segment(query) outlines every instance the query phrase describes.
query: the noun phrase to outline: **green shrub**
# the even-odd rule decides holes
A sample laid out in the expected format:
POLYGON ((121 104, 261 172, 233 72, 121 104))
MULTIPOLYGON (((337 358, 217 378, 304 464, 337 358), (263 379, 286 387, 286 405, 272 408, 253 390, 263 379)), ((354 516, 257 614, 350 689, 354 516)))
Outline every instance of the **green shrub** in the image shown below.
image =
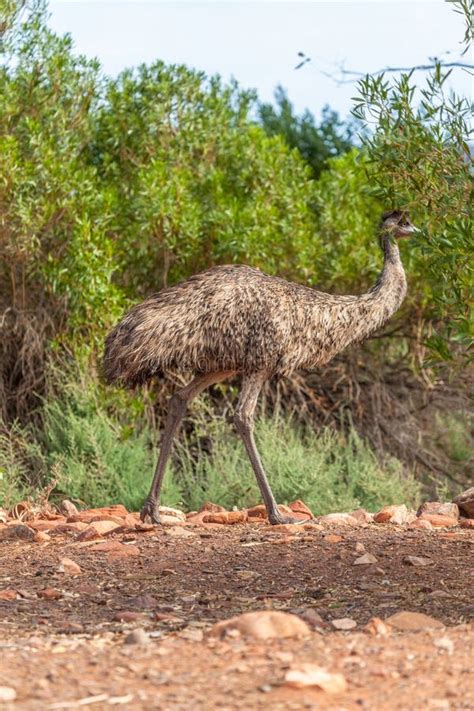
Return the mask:
MULTIPOLYGON (((402 502, 415 506, 419 496, 419 486, 411 475, 404 472, 401 463, 393 458, 388 459, 381 465, 373 452, 352 429, 347 437, 328 428, 318 434, 296 426, 291 420, 276 417, 259 421, 256 428, 256 440, 275 495, 279 503, 286 503, 301 497, 316 514, 352 510, 361 506, 373 511, 385 504, 402 502)), ((200 452, 198 457, 190 455, 190 447, 182 444, 178 448, 178 466, 174 465, 174 475, 182 492, 187 509, 196 509, 207 499, 230 508, 249 506, 262 500, 242 443, 222 419, 211 422, 213 447, 210 455, 200 452)))

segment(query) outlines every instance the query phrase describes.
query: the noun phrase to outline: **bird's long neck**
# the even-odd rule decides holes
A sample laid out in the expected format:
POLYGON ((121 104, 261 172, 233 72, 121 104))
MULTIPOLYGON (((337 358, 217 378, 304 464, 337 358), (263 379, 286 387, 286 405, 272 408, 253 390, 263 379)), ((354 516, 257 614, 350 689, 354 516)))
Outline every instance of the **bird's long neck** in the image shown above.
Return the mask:
POLYGON ((332 297, 326 309, 321 310, 321 303, 315 302, 313 333, 322 334, 324 348, 321 350, 321 342, 318 337, 314 345, 315 355, 324 349, 324 357, 317 362, 327 362, 336 354, 352 343, 362 341, 388 321, 400 306, 406 294, 406 280, 397 245, 392 242, 388 234, 382 234, 381 241, 384 257, 383 268, 375 284, 367 293, 357 296, 332 297), (320 322, 322 317, 324 325, 320 322))
POLYGON ((398 246, 388 233, 384 232, 381 236, 381 242, 384 258, 383 268, 375 284, 367 293, 360 296, 354 303, 354 325, 358 335, 352 340, 363 340, 389 320, 392 315, 398 310, 406 294, 407 286, 405 272, 400 257, 398 246))

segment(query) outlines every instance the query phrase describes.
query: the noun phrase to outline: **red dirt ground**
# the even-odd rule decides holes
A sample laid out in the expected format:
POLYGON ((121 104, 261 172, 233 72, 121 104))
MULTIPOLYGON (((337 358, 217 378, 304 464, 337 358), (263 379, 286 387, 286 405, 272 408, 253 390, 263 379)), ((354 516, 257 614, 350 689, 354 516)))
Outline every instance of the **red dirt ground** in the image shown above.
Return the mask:
POLYGON ((48 542, 6 541, 0 544, 0 614, 1 646, 0 685, 15 688, 17 701, 0 703, 2 709, 25 709, 108 708, 180 710, 293 709, 447 711, 474 709, 474 595, 474 530, 417 530, 378 524, 355 528, 333 527, 322 531, 306 527, 295 535, 265 525, 250 524, 229 526, 185 526, 189 536, 172 535, 167 528, 111 535, 105 540, 126 543, 133 555, 101 550, 89 541, 79 542, 70 534, 53 534, 48 542), (271 608, 296 613, 312 623, 312 632, 302 639, 250 640, 235 636, 217 640, 206 633, 214 622, 246 611, 271 608), (283 684, 286 670, 308 661, 345 676, 348 690, 335 696, 316 689, 293 690, 283 684), (387 637, 370 634, 363 628, 372 617, 386 618, 400 610, 422 612, 443 622, 444 628, 405 632, 393 629, 387 637), (138 627, 149 632, 148 644, 124 644, 127 633, 138 627), (78 563, 82 572, 74 577, 57 570, 64 556, 78 563), (330 620, 348 617, 358 624, 352 631, 335 632, 330 620), (353 565, 361 550, 360 544, 378 559, 373 565, 353 565), (405 564, 406 555, 430 559, 427 566, 405 564), (1 599, 4 590, 13 590, 12 599, 1 599))

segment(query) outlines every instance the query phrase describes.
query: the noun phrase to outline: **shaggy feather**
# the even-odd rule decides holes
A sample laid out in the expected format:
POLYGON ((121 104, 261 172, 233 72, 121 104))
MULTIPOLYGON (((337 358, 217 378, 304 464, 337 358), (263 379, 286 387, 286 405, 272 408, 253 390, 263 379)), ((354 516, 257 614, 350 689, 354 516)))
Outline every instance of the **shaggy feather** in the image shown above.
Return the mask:
POLYGON ((257 269, 243 265, 217 266, 161 291, 131 309, 107 337, 105 346, 104 373, 107 381, 133 387, 167 371, 191 372, 195 374, 223 371, 235 371, 246 374, 264 371, 270 376, 281 376, 302 368, 313 368, 329 362, 336 354, 354 342, 361 341, 386 322, 400 306, 406 293, 406 281, 397 246, 387 232, 383 232, 384 267, 374 287, 367 293, 359 296, 329 294, 266 274, 257 269))

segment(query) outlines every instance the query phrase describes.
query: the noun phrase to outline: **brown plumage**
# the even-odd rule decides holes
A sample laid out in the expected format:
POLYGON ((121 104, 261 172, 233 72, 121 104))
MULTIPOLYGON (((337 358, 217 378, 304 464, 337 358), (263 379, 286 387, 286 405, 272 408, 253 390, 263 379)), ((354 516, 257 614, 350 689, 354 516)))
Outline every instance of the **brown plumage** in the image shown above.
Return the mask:
POLYGON ((229 265, 214 267, 153 295, 130 311, 106 338, 104 373, 108 382, 117 382, 127 387, 135 386, 167 371, 191 372, 195 376, 191 383, 173 396, 152 488, 141 514, 158 521, 158 495, 172 440, 189 401, 206 387, 237 373, 243 375, 242 390, 234 421, 249 454, 272 523, 280 523, 283 519, 276 506, 253 440, 253 416, 259 392, 264 382, 271 377, 286 375, 297 369, 319 366, 328 362, 351 343, 363 340, 388 320, 401 304, 406 292, 406 279, 395 238, 409 235, 415 229, 403 213, 391 212, 383 215, 381 237, 384 256, 384 267, 375 285, 366 293, 359 296, 332 295, 269 275, 245 265, 229 265))

